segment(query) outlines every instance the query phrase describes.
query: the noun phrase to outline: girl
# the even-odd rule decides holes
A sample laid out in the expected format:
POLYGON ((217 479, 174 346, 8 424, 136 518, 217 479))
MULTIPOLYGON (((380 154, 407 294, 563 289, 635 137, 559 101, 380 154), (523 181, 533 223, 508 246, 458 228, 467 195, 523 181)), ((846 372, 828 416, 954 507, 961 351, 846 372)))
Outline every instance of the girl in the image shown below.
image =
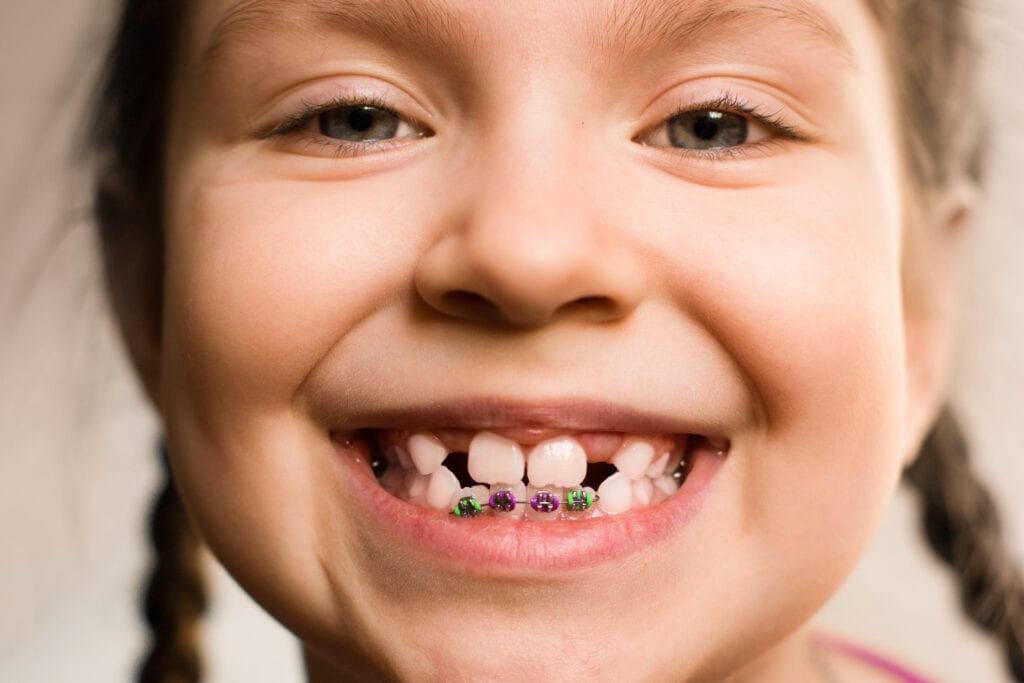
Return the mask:
POLYGON ((955 1, 795 0, 756 4, 736 0, 477 3, 460 0, 213 0, 179 3, 127 0, 99 108, 95 138, 103 159, 96 202, 111 296, 137 370, 164 421, 173 477, 156 506, 152 530, 160 558, 146 600, 155 638, 141 680, 194 680, 200 675, 194 626, 204 602, 191 526, 254 598, 303 641, 309 680, 510 680, 583 675, 601 680, 868 681, 920 679, 809 634, 805 625, 855 565, 902 470, 923 496, 928 541, 959 574, 966 611, 1001 643, 1015 678, 1024 680, 1020 580, 1001 553, 990 501, 970 472, 954 418, 942 405, 963 229, 978 178, 978 125, 967 113, 968 51, 961 8, 955 1))

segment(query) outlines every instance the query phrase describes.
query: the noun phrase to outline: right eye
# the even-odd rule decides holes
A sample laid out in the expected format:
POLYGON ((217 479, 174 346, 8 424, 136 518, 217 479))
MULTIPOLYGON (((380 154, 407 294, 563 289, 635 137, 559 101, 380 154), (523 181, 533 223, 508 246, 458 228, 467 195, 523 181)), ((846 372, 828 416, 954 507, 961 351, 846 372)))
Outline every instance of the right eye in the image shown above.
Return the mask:
POLYGON ((420 133, 393 111, 382 107, 364 104, 353 104, 340 106, 321 112, 317 117, 318 131, 326 137, 348 142, 374 142, 402 137, 418 137, 420 133))
POLYGON ((307 103, 303 111, 259 135, 264 138, 276 138, 282 141, 302 141, 301 153, 308 154, 324 148, 330 149, 335 156, 356 156, 383 150, 391 145, 396 145, 409 140, 433 136, 433 131, 414 119, 407 118, 384 103, 371 99, 345 99, 326 100, 319 104, 307 103))

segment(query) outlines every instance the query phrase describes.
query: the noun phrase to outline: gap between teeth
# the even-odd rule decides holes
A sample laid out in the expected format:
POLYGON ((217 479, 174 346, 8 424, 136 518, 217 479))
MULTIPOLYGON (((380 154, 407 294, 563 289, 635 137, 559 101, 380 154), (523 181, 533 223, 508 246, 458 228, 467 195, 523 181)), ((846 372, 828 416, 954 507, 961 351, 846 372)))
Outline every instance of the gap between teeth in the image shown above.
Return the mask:
POLYGON ((488 431, 482 431, 474 435, 468 446, 467 471, 474 484, 465 487, 446 464, 453 453, 439 436, 430 432, 416 432, 382 448, 389 467, 380 478, 382 486, 392 494, 415 505, 452 511, 464 497, 473 497, 489 513, 513 519, 582 519, 596 516, 621 514, 635 508, 658 504, 676 492, 685 476, 682 460, 688 436, 675 439, 663 437, 626 437, 608 461, 616 470, 594 489, 586 487, 596 498, 595 506, 584 512, 570 512, 561 507, 555 512, 545 513, 532 509, 528 501, 539 491, 549 491, 564 503, 567 490, 583 489, 588 469, 587 453, 580 441, 571 436, 555 437, 525 448, 516 442, 488 431), (518 504, 513 511, 491 512, 487 505, 493 493, 511 490, 518 504))

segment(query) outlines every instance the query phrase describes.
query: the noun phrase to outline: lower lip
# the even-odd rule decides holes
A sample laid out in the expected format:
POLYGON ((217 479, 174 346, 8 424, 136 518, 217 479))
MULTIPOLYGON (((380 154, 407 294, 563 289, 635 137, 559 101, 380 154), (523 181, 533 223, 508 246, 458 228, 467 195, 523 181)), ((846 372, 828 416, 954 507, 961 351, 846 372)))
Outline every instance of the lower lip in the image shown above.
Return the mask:
POLYGON ((412 505, 387 493, 378 483, 367 465, 359 462, 337 443, 336 459, 348 498, 353 502, 360 523, 386 546, 404 548, 422 561, 444 564, 462 573, 526 575, 540 571, 578 569, 615 561, 646 550, 686 528, 701 511, 713 480, 727 456, 705 451, 696 454, 689 474, 678 491, 660 504, 632 510, 623 514, 576 521, 512 521, 494 517, 458 518, 438 510, 412 505))

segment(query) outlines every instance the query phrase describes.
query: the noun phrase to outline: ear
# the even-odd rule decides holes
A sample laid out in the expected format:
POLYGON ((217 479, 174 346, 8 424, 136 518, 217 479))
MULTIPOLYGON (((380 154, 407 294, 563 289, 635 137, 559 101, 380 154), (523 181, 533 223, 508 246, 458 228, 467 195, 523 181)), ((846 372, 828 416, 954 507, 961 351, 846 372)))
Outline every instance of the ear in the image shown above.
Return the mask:
POLYGON ((97 213, 105 277, 113 314, 119 326, 134 368, 150 401, 157 407, 159 395, 163 288, 163 258, 162 237, 152 211, 145 208, 108 177, 98 192, 97 213))
POLYGON ((904 418, 904 465, 910 464, 916 456, 927 432, 937 417, 946 397, 946 387, 955 341, 965 265, 966 238, 976 205, 978 191, 975 183, 965 180, 950 186, 922 219, 908 229, 904 244, 904 307, 906 387, 907 391, 904 418))

